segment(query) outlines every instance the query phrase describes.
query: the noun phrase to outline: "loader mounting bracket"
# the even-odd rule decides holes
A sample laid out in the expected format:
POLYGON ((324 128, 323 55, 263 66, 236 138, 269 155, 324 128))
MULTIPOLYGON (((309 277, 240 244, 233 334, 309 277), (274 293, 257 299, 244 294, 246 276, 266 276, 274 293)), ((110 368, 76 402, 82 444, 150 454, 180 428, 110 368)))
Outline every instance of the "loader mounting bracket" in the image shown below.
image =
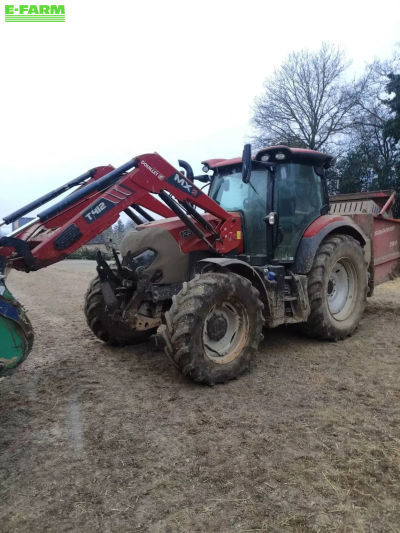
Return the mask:
POLYGON ((23 259, 26 266, 28 272, 30 271, 37 270, 34 257, 31 252, 31 251, 27 242, 15 237, 9 237, 5 236, 0 238, 0 246, 9 247, 14 248, 17 253, 19 257, 23 259))
POLYGON ((103 257, 100 251, 98 251, 96 256, 97 266, 97 271, 99 276, 101 288, 106 305, 110 311, 117 311, 119 308, 119 302, 115 294, 112 283, 119 285, 120 281, 111 269, 103 257))

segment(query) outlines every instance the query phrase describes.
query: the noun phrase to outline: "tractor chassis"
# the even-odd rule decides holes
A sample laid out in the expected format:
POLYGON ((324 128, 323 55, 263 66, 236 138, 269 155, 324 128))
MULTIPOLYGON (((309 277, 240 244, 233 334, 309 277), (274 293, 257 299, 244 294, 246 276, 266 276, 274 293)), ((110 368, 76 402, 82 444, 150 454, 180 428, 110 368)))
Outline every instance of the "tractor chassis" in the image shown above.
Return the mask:
MULTIPOLYGON (((104 300, 108 310, 109 316, 113 321, 122 323, 139 331, 154 329, 162 324, 165 311, 169 309, 173 296, 178 294, 182 289, 184 283, 176 283, 164 285, 153 283, 143 267, 132 270, 120 264, 118 260, 116 269, 112 269, 105 260, 99 251, 97 257, 97 269, 104 300)), ((257 283, 264 309, 265 325, 271 328, 284 324, 305 322, 310 314, 310 308, 307 292, 307 276, 295 274, 283 266, 273 265, 268 265, 261 267, 252 267, 247 263, 245 267, 248 279, 250 268, 257 283)), ((226 265, 222 268, 216 267, 215 258, 200 260, 195 266, 197 273, 215 272, 230 273, 229 265, 230 261, 236 265, 243 262, 233 258, 226 258, 226 265)))

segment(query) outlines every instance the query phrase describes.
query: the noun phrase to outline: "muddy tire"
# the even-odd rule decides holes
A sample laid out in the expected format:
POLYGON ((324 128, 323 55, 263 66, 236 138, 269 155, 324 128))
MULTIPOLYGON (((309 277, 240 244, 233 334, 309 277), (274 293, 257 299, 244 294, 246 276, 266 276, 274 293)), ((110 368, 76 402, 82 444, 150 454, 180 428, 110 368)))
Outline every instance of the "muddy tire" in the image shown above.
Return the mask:
POLYGON ((263 315, 263 305, 259 298, 259 294, 250 281, 241 276, 231 273, 205 273, 197 276, 189 282, 184 283, 182 290, 173 298, 173 303, 170 309, 165 315, 165 324, 159 327, 159 332, 164 338, 166 352, 183 374, 194 381, 210 385, 226 382, 237 377, 247 370, 262 339, 263 315))
POLYGON ((308 336, 335 341, 342 339, 352 334, 359 324, 364 311, 368 287, 367 272, 367 267, 363 251, 358 241, 347 235, 334 234, 323 241, 318 250, 308 279, 308 293, 310 302, 311 312, 308 321, 300 327, 308 336))
POLYGON ((84 311, 88 325, 92 331, 99 339, 108 344, 114 346, 121 346, 139 343, 144 341, 149 338, 151 334, 155 333, 154 329, 143 331, 137 331, 111 320, 106 308, 100 284, 100 280, 97 276, 91 282, 85 297, 84 311))

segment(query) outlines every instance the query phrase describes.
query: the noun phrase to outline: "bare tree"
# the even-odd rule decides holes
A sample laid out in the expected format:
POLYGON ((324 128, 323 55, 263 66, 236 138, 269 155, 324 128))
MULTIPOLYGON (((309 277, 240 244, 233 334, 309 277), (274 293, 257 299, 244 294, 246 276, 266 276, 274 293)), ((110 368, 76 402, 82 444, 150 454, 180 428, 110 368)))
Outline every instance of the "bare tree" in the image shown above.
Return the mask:
POLYGON ((394 56, 392 60, 383 61, 377 60, 367 66, 364 74, 358 82, 357 99, 357 104, 352 111, 352 125, 351 134, 347 140, 347 149, 351 150, 363 144, 369 152, 375 152, 377 156, 371 155, 372 159, 376 158, 376 174, 381 166, 390 168, 398 159, 400 147, 394 139, 386 135, 385 126, 391 115, 391 111, 387 104, 387 88, 390 73, 395 69, 399 70, 399 60, 394 56))
MULTIPOLYGON (((393 114, 387 103, 390 96, 388 84, 391 78, 391 73, 400 73, 400 56, 396 53, 391 60, 377 60, 368 65, 364 73, 359 79, 356 93, 357 97, 357 104, 352 111, 352 127, 349 135, 343 140, 341 152, 336 169, 340 192, 354 192, 360 190, 370 190, 394 188, 400 193, 400 143, 386 132, 386 126, 393 114)), ((400 213, 400 202, 395 209, 400 213)))
POLYGON ((257 132, 255 142, 258 146, 283 142, 289 145, 306 147, 319 150, 323 148, 339 134, 344 133, 351 125, 351 111, 356 104, 355 85, 344 82, 344 73, 348 66, 342 51, 334 45, 323 43, 319 51, 314 53, 307 50, 291 53, 285 61, 264 84, 264 94, 255 100, 253 121, 257 132))
POLYGON ((400 57, 396 54, 391 60, 381 61, 377 60, 367 66, 364 76, 360 79, 357 94, 357 104, 353 111, 352 142, 361 143, 369 147, 371 153, 374 149, 378 157, 375 158, 375 170, 377 175, 388 173, 395 177, 395 167, 399 160, 400 147, 394 138, 386 135, 385 126, 391 116, 391 111, 387 104, 387 86, 389 82, 389 77, 392 72, 400 72, 400 57))

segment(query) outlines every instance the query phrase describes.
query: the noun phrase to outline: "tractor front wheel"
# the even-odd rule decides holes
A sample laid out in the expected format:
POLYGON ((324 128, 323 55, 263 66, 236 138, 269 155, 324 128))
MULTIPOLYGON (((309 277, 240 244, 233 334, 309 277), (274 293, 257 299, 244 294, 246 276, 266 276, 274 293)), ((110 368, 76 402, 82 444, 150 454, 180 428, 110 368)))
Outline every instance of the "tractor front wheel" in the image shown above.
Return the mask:
POLYGON ((262 338, 261 333, 264 321, 262 312, 263 305, 259 298, 259 294, 250 281, 243 277, 232 273, 204 273, 185 283, 180 293, 173 297, 173 303, 170 309, 165 315, 165 324, 158 329, 165 341, 165 351, 184 375, 195 381, 211 385, 228 381, 239 376, 248 368, 262 338))
POLYGON ((308 320, 302 327, 308 336, 335 341, 342 339, 352 334, 360 322, 365 306, 368 285, 367 278, 367 267, 362 249, 358 241, 349 235, 334 234, 326 239, 320 246, 315 257, 308 281, 308 292, 311 309, 311 313, 308 320))
POLYGON ((99 339, 108 344, 114 346, 121 346, 134 344, 143 342, 149 338, 151 334, 155 333, 155 329, 140 331, 130 328, 126 325, 113 321, 108 311, 104 300, 99 277, 95 277, 89 286, 85 299, 84 311, 88 325, 92 331, 99 339))

